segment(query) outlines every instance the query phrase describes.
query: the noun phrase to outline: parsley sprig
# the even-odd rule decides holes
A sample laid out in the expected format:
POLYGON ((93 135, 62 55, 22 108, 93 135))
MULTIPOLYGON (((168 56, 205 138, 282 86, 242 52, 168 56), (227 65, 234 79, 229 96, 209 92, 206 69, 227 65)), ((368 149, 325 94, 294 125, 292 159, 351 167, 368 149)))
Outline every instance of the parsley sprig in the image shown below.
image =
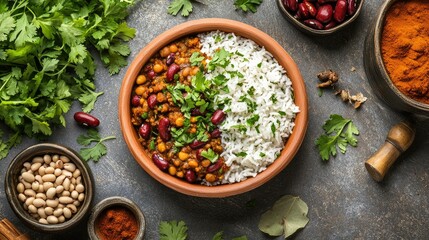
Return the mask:
POLYGON ((109 136, 104 138, 101 138, 97 130, 93 129, 89 129, 86 136, 83 134, 78 137, 77 140, 78 143, 84 146, 88 146, 92 143, 95 142, 96 144, 89 148, 81 148, 80 151, 80 155, 81 155, 83 159, 87 161, 92 160, 96 162, 103 156, 107 154, 107 148, 104 144, 103 142, 109 140, 115 139, 117 137, 113 136, 109 136))
POLYGON ((257 11, 257 7, 262 3, 262 0, 235 0, 234 3, 234 4, 236 7, 236 9, 240 9, 245 12, 252 11, 250 12, 254 13, 257 11))
POLYGON ((348 144, 356 148, 358 141, 354 135, 360 134, 357 128, 350 119, 346 119, 339 115, 333 113, 325 123, 323 127, 325 134, 321 135, 316 141, 316 145, 318 146, 319 152, 323 160, 328 161, 331 155, 336 157, 337 151, 337 146, 344 155, 345 151, 348 144))

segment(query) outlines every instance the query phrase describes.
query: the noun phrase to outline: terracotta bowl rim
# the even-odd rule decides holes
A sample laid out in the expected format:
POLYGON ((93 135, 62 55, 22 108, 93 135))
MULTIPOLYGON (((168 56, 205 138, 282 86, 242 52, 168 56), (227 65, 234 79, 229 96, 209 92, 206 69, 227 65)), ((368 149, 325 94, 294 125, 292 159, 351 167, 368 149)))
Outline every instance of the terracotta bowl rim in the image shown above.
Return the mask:
POLYGON ((306 90, 304 81, 298 68, 294 61, 281 45, 268 35, 260 30, 244 23, 232 20, 219 18, 207 18, 205 19, 193 20, 178 25, 161 34, 154 39, 139 52, 130 65, 124 77, 120 91, 118 108, 120 125, 124 139, 130 151, 135 159, 146 172, 162 184, 181 193, 193 196, 218 198, 236 195, 249 191, 260 186, 275 176, 285 168, 294 157, 303 141, 306 132, 308 121, 308 107, 306 90), (130 105, 132 88, 136 77, 147 60, 164 46, 175 40, 188 35, 217 30, 228 32, 233 32, 241 36, 251 39, 268 50, 286 70, 289 78, 291 79, 295 97, 295 104, 299 106, 300 110, 295 119, 295 126, 293 131, 279 157, 267 169, 256 176, 241 182, 237 183, 214 186, 209 187, 202 185, 188 183, 182 180, 163 172, 155 166, 150 157, 147 155, 138 141, 136 132, 130 121, 130 105))

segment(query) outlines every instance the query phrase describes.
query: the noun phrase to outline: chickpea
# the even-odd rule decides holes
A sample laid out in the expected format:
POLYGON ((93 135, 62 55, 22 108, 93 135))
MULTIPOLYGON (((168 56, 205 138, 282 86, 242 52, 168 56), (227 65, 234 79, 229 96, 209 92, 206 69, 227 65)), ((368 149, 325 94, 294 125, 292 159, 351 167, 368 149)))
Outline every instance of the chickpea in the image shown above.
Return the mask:
POLYGON ((190 118, 190 122, 192 123, 196 123, 198 119, 196 118, 198 117, 194 117, 194 116, 190 118))
POLYGON ((180 178, 183 178, 184 176, 184 175, 183 171, 180 171, 176 173, 176 176, 180 178))
POLYGON ((175 53, 179 50, 178 49, 176 45, 174 44, 172 44, 169 48, 170 52, 175 53))
POLYGON ((161 64, 155 64, 153 67, 154 72, 159 73, 162 71, 163 71, 164 68, 163 67, 161 64))
POLYGON ((194 168, 198 167, 198 162, 194 160, 192 160, 188 162, 189 167, 194 168))
POLYGON ((176 61, 177 65, 178 63, 179 65, 184 63, 185 61, 185 59, 183 58, 178 58, 176 61))
POLYGON ((173 162, 174 166, 179 167, 181 163, 181 161, 177 159, 176 158, 173 162))
POLYGON ((145 75, 139 75, 136 80, 136 83, 140 85, 145 83, 147 79, 146 79, 145 75))
POLYGON ((211 162, 210 160, 206 159, 202 161, 201 164, 202 166, 206 168, 206 167, 210 166, 211 162))
POLYGON ((170 49, 167 47, 163 47, 165 48, 161 49, 160 53, 161 57, 167 57, 170 53, 170 49))
POLYGON ((166 101, 166 97, 165 96, 162 92, 158 92, 156 96, 157 100, 157 102, 161 103, 165 101, 166 101))
POLYGON ((192 128, 191 128, 189 132, 192 133, 196 133, 197 131, 198 130, 194 127, 192 128))
POLYGON ((143 86, 139 86, 135 89, 135 93, 140 96, 144 94, 146 88, 143 86))
POLYGON ((185 77, 189 76, 190 72, 191 72, 191 68, 189 67, 187 67, 183 69, 182 72, 182 76, 185 77))
POLYGON ((199 167, 197 167, 193 170, 197 173, 199 173, 201 171, 202 167, 200 165, 199 167))
POLYGON ((158 143, 157 147, 159 152, 162 153, 166 151, 166 146, 164 142, 159 142, 161 143, 158 143))
POLYGON ((187 160, 189 158, 189 154, 188 153, 180 152, 178 154, 179 159, 183 161, 187 160))
POLYGON ((170 166, 168 170, 169 174, 173 176, 176 175, 177 171, 177 170, 174 166, 170 166))
POLYGON ((193 75, 195 75, 200 71, 198 67, 194 67, 196 68, 193 68, 190 74, 193 75))
POLYGON ((161 112, 163 113, 168 111, 169 110, 169 106, 168 103, 166 103, 162 105, 161 108, 161 112))
POLYGON ((177 127, 182 127, 184 124, 184 118, 182 117, 180 117, 176 119, 175 124, 177 127))
POLYGON ((216 180, 216 176, 213 174, 207 173, 209 174, 206 174, 205 178, 207 182, 214 182, 216 180))

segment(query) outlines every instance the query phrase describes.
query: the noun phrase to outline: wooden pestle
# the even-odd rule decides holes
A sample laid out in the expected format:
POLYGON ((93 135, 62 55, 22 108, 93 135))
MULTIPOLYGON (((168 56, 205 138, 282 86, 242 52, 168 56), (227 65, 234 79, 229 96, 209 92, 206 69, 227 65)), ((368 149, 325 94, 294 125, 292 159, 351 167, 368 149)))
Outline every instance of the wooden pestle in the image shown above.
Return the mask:
POLYGON ((415 136, 415 129, 413 125, 410 121, 405 120, 391 127, 384 144, 380 149, 365 162, 365 166, 367 170, 373 179, 377 181, 382 181, 385 175, 391 166, 401 154, 409 148, 413 141, 415 136))
POLYGON ((0 221, 0 240, 27 240, 31 239, 25 234, 23 234, 7 219, 5 218, 0 221))

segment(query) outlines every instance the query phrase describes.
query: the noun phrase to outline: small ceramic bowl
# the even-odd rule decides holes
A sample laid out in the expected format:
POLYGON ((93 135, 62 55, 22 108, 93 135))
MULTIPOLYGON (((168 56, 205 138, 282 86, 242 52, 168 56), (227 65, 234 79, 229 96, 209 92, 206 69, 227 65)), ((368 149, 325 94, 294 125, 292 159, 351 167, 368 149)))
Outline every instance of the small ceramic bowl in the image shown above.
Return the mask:
POLYGON ((136 160, 147 173, 164 185, 184 194, 201 197, 225 197, 240 194, 251 190, 263 184, 278 174, 288 165, 295 155, 299 148, 304 138, 307 127, 308 115, 307 98, 304 81, 296 64, 283 47, 267 34, 256 28, 240 22, 226 19, 210 18, 212 19, 201 19, 187 22, 179 25, 163 33, 150 42, 145 48, 143 48, 130 65, 124 78, 122 84, 119 97, 119 117, 122 133, 130 151, 136 160), (295 124, 293 132, 287 141, 279 157, 265 170, 256 176, 237 183, 212 186, 208 186, 190 183, 162 171, 154 164, 151 158, 146 152, 140 142, 136 131, 131 121, 131 101, 135 80, 140 73, 141 69, 150 58, 161 49, 168 44, 183 37, 216 30, 233 33, 252 40, 270 52, 285 69, 294 89, 295 104, 299 107, 300 111, 295 118, 295 124))
POLYGON ((342 23, 330 29, 324 30, 318 30, 310 27, 306 25, 297 19, 287 10, 283 4, 283 0, 277 0, 278 7, 285 18, 297 28, 301 31, 307 34, 317 36, 325 36, 330 35, 343 29, 350 25, 352 22, 356 20, 360 13, 362 9, 364 4, 364 0, 356 0, 356 10, 355 14, 351 17, 347 19, 342 23))
POLYGON ((144 215, 138 206, 132 201, 126 198, 117 196, 115 197, 110 197, 103 200, 96 205, 93 209, 89 218, 87 228, 89 236, 91 240, 100 240, 98 230, 98 223, 100 215, 106 210, 113 207, 123 207, 127 209, 132 213, 133 213, 137 221, 138 225, 138 231, 135 240, 139 240, 143 239, 145 231, 146 224, 144 215))
POLYGON ((425 116, 429 116, 429 104, 425 104, 412 99, 400 92, 393 84, 385 68, 382 57, 381 50, 381 41, 386 15, 389 9, 397 0, 386 0, 380 9, 376 18, 365 40, 364 49, 364 67, 370 84, 376 95, 390 107, 395 110, 403 112, 407 112, 425 116))
POLYGON ((12 209, 21 221, 25 223, 29 227, 37 231, 44 232, 62 232, 70 230, 84 220, 87 215, 93 199, 94 194, 93 177, 89 167, 80 157, 75 151, 64 146, 51 143, 43 143, 28 147, 17 155, 11 162, 6 172, 5 181, 5 188, 7 199, 12 209), (62 223, 52 224, 44 224, 40 223, 34 218, 24 209, 23 204, 18 198, 17 186, 19 182, 18 178, 25 162, 30 161, 37 156, 42 156, 46 154, 55 154, 67 156, 70 160, 80 170, 83 183, 85 187, 85 197, 78 210, 71 218, 62 223))

